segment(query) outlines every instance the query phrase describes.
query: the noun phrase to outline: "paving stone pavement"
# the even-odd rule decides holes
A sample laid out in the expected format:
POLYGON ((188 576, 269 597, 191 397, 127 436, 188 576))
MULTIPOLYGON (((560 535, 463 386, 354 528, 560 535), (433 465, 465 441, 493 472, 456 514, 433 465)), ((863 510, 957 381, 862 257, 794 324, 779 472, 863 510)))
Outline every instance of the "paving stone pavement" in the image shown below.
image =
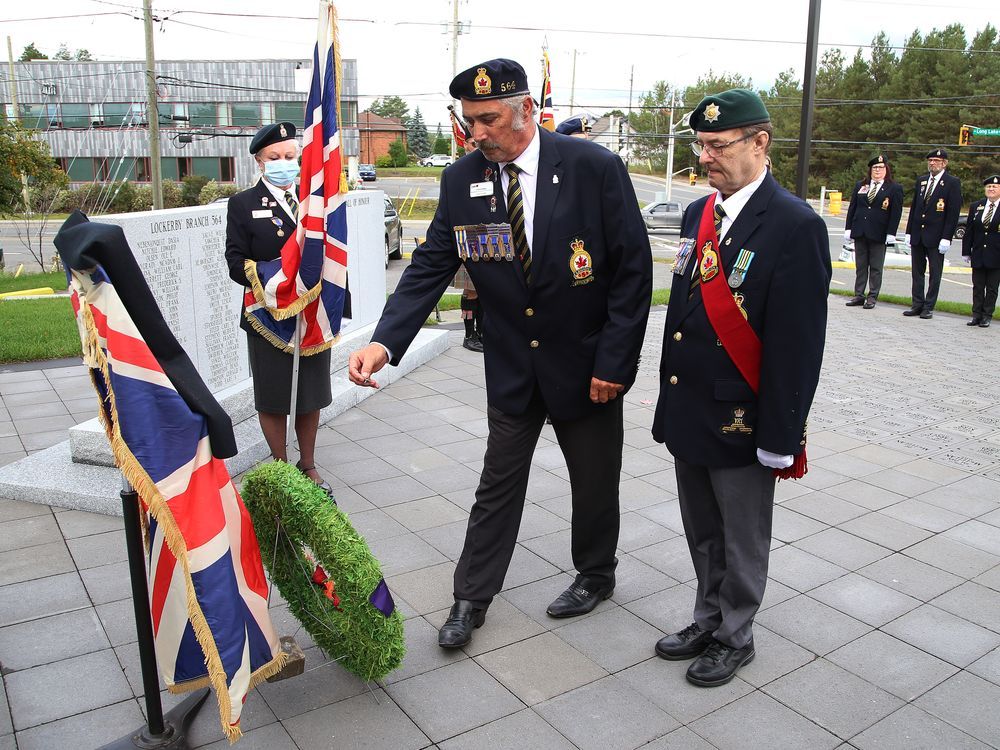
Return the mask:
MULTIPOLYGON (((831 296, 827 354, 810 425, 810 473, 800 481, 778 484, 770 580, 755 630, 758 657, 726 687, 701 690, 683 680, 686 665, 653 657, 654 641, 691 621, 693 574, 679 517, 671 457, 650 438, 664 312, 653 311, 637 384, 627 396, 618 581, 615 595, 589 615, 569 622, 547 618, 543 609, 570 581, 568 476, 550 427, 545 429, 536 451, 522 530, 505 588, 469 647, 455 652, 438 649, 435 636, 451 602, 451 578, 478 476, 486 431, 483 359, 461 348, 457 331, 447 352, 321 429, 318 461, 343 507, 378 555, 405 620, 408 654, 402 668, 371 689, 323 658, 302 629, 295 634, 307 654, 307 674, 253 691, 244 711, 242 748, 654 748, 1000 748, 1000 468, 1000 394, 993 390, 1000 340, 996 329, 968 329, 959 317, 940 314, 930 321, 901 317, 901 308, 845 309, 840 298, 831 296)), ((141 725, 143 706, 120 519, 14 501, 0 501, 0 749, 94 748, 141 725)), ((65 437, 65 426, 95 413, 81 366, 0 373, 0 462, 8 462, 65 437)), ((191 739, 194 747, 227 748, 210 701, 196 719, 191 739)), ((299 627, 277 598, 271 612, 282 633, 299 627)), ((179 699, 164 693, 167 708, 179 699)))

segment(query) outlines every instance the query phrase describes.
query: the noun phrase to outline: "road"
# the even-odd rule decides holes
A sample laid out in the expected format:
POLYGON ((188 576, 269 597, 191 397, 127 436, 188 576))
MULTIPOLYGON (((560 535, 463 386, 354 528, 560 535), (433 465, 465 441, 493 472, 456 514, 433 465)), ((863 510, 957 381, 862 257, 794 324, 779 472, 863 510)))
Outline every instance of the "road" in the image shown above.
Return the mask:
MULTIPOLYGON (((407 195, 437 199, 439 190, 439 180, 431 177, 400 177, 396 178, 381 178, 373 183, 366 183, 367 188, 384 190, 389 196, 400 200, 407 195)), ((940 300, 971 302, 971 278, 960 259, 960 243, 955 242, 949 254, 951 268, 947 269, 942 281, 940 300)), ((678 235, 676 231, 658 230, 649 234, 655 260, 661 261, 654 264, 654 284, 657 289, 670 286, 669 261, 676 251, 678 235)), ((0 246, 4 251, 7 269, 12 270, 23 261, 27 270, 37 270, 37 266, 19 239, 14 222, 0 220, 0 246)), ((909 268, 885 270, 882 293, 902 296, 910 296, 910 277, 909 268)), ((657 198, 665 190, 663 179, 642 175, 630 175, 639 201, 644 204, 657 198)), ((829 231, 831 259, 836 260, 840 252, 845 219, 843 214, 839 216, 823 216, 829 231)), ((671 196, 686 204, 705 194, 709 189, 704 181, 694 187, 675 179, 671 196)), ((404 225, 404 252, 410 252, 425 234, 429 221, 405 220, 404 225)), ((844 289, 853 289, 854 270, 849 268, 834 268, 832 287, 844 289)), ((393 289, 408 260, 390 261, 387 289, 393 289)), ((48 261, 54 252, 52 241, 59 224, 54 222, 45 229, 44 253, 48 261)))

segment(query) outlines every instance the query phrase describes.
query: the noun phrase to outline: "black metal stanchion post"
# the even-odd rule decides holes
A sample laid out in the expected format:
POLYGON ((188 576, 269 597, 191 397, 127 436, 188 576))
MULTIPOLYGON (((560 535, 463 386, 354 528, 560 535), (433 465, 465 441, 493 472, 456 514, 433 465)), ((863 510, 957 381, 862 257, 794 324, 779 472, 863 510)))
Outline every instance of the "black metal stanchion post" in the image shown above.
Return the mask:
POLYGON ((145 750, 188 750, 190 746, 186 739, 187 730, 194 715, 209 693, 207 688, 195 692, 163 716, 149 602, 144 545, 141 532, 137 492, 124 479, 121 495, 135 618, 146 709, 147 725, 105 746, 100 750, 130 750, 134 748, 145 750))

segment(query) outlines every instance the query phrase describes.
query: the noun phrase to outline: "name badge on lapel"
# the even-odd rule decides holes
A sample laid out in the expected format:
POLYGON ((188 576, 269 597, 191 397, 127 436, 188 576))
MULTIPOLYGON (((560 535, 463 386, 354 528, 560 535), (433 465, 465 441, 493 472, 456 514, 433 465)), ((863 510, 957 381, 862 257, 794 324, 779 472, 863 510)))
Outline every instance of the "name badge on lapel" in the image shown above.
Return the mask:
POLYGON ((486 181, 488 182, 479 182, 470 184, 470 192, 469 194, 471 198, 479 197, 493 196, 494 187, 492 182, 486 181))
POLYGON ((259 218, 268 218, 272 217, 273 213, 270 209, 262 209, 258 210, 252 210, 252 218, 256 219, 259 218))

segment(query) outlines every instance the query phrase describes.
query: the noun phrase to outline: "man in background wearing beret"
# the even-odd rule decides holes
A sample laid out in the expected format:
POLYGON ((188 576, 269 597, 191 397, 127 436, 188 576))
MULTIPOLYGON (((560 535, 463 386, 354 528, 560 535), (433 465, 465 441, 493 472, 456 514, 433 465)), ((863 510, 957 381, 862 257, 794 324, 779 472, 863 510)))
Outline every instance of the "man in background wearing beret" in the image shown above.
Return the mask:
POLYGON ((576 116, 565 120, 558 125, 555 132, 571 136, 582 138, 587 138, 592 126, 586 116, 576 116))
POLYGON ((811 207, 779 186, 766 166, 772 131, 767 110, 755 92, 735 89, 704 98, 689 118, 697 139, 691 145, 716 192, 689 205, 684 215, 667 316, 660 370, 660 393, 652 427, 653 437, 673 454, 681 515, 697 580, 693 623, 656 643, 656 654, 669 660, 695 659, 686 672, 688 681, 705 687, 725 684, 755 656, 752 625, 766 585, 776 476, 799 477, 804 470, 805 423, 819 379, 824 345, 831 266, 827 228, 811 207))
POLYGON ((854 297, 845 306, 861 306, 865 309, 874 309, 880 291, 887 244, 894 243, 902 212, 903 188, 892 180, 889 163, 884 155, 880 154, 868 161, 868 176, 855 184, 846 218, 844 241, 854 239, 856 274, 854 297))
POLYGON ((927 154, 928 173, 917 180, 907 224, 905 240, 911 249, 911 273, 912 279, 911 308, 902 312, 907 317, 918 316, 922 319, 931 319, 939 291, 945 257, 955 231, 962 206, 961 186, 959 179, 945 172, 948 162, 946 149, 937 148, 927 154), (929 277, 925 295, 924 284, 924 273, 929 266, 929 277))
POLYGON ((376 386, 371 377, 387 363, 397 364, 462 260, 480 296, 487 340, 485 359, 489 433, 481 478, 454 578, 455 603, 439 635, 439 646, 452 649, 467 644, 502 585, 515 547, 535 445, 548 413, 567 464, 572 494, 572 554, 577 579, 546 610, 551 617, 570 617, 588 612, 614 592, 619 518, 619 487, 623 441, 623 396, 635 380, 653 286, 651 251, 632 185, 621 159, 596 144, 537 128, 524 69, 514 61, 500 59, 484 62, 459 74, 450 85, 451 96, 461 99, 463 114, 478 148, 443 171, 439 203, 424 244, 415 251, 367 347, 350 355, 349 376, 356 384, 376 386))
POLYGON ((1000 205, 1000 175, 992 175, 983 181, 985 197, 970 206, 966 224, 966 232, 962 240, 962 253, 972 268, 973 293, 972 319, 967 326, 990 327, 1000 286, 1000 205))

